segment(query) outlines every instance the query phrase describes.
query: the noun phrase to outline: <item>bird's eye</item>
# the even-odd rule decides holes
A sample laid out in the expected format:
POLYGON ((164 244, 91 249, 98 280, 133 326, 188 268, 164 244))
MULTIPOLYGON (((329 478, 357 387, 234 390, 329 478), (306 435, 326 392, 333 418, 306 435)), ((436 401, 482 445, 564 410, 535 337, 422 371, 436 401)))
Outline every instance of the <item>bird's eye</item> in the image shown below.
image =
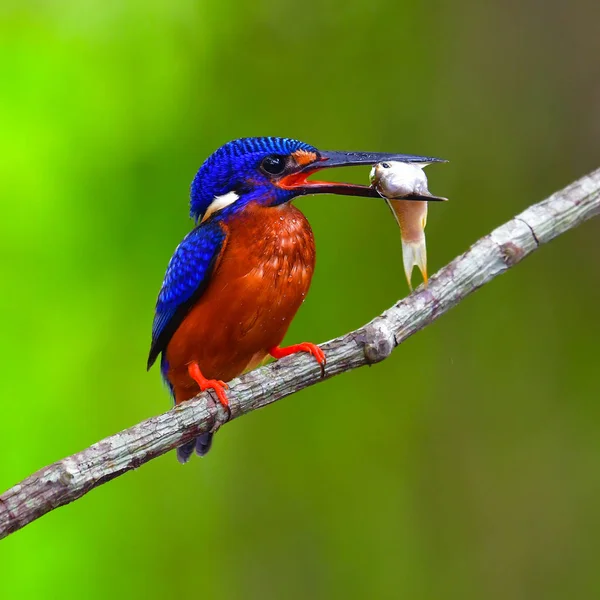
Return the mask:
POLYGON ((382 167, 386 169, 390 168, 390 167, 389 163, 385 162, 381 163, 382 167))
POLYGON ((284 170, 286 165, 286 161, 284 156, 279 155, 270 155, 263 159, 261 164, 261 168, 267 173, 274 175, 281 174, 284 170))

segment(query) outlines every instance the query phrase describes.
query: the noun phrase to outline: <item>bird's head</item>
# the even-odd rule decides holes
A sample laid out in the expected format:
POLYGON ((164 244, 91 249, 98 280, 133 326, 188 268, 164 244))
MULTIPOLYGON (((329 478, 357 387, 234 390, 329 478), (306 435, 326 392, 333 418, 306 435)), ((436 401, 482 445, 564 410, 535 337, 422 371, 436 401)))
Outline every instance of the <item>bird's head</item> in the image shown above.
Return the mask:
MULTIPOLYGON (((201 166, 191 186, 190 214, 196 222, 205 221, 213 215, 226 215, 241 211, 252 202, 268 206, 277 206, 301 195, 327 193, 380 198, 374 187, 351 184, 306 180, 310 175, 324 168, 360 165, 373 165, 382 161, 423 162, 445 162, 440 159, 411 155, 359 152, 326 152, 294 139, 271 137, 257 137, 234 140, 226 144, 213 153, 201 166)), ((432 201, 437 198, 429 196, 425 198, 415 194, 407 199, 432 201)))

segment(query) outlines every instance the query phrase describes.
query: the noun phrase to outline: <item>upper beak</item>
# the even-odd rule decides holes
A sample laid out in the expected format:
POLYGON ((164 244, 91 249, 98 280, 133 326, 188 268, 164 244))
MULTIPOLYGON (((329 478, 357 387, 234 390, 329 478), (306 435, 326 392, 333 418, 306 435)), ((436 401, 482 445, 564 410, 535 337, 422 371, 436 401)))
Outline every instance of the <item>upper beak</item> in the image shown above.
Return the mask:
MULTIPOLYGON (((314 162, 300 166, 298 170, 281 178, 278 182, 279 186, 285 189, 294 189, 298 195, 326 193, 366 197, 381 198, 374 187, 354 184, 318 181, 307 181, 308 176, 323 169, 339 167, 365 165, 372 166, 383 161, 396 161, 410 163, 421 163, 448 162, 443 159, 433 157, 388 153, 355 152, 325 151, 319 153, 320 157, 314 162)), ((447 199, 431 195, 426 196, 417 194, 405 196, 404 200, 431 201, 443 201, 447 199)))

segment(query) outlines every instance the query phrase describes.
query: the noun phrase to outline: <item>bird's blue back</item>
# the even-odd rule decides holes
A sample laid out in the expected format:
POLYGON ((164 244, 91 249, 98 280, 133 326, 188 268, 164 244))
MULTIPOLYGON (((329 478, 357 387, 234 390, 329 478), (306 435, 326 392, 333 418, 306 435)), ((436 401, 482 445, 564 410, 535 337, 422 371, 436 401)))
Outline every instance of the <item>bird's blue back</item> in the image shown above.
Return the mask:
POLYGON ((193 304, 203 292, 209 280, 214 264, 220 253, 225 237, 225 233, 219 221, 203 224, 193 229, 179 245, 171 259, 158 297, 152 331, 152 341, 148 364, 148 368, 153 364, 159 353, 163 351, 175 331, 193 304))

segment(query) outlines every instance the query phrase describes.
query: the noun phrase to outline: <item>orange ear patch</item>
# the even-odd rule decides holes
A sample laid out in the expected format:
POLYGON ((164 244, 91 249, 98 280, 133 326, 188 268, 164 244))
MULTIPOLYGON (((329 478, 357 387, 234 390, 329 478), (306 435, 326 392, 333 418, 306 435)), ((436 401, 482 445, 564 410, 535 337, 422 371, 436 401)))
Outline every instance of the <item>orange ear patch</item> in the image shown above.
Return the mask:
POLYGON ((292 153, 292 155, 296 161, 299 166, 303 166, 315 162, 317 159, 317 154, 315 153, 300 149, 292 153))

